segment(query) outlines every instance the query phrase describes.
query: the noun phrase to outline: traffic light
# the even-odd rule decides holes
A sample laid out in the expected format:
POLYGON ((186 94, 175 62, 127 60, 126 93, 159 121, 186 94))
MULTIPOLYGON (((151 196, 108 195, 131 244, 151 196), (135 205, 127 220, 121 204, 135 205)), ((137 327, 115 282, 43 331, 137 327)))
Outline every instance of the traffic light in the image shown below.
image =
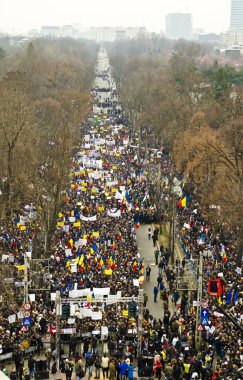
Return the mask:
POLYGON ((131 318, 136 318, 137 316, 137 306, 135 302, 129 302, 128 305, 128 317, 131 318))
POLYGON ((63 304, 62 307, 62 319, 66 319, 67 320, 70 316, 70 304, 63 304))

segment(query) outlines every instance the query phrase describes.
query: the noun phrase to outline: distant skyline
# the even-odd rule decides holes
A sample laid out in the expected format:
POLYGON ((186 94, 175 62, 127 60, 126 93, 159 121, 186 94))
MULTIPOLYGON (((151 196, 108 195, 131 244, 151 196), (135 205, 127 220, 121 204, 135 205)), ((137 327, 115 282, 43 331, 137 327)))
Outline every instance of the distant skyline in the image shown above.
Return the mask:
POLYGON ((202 1, 198 0, 71 0, 67 1, 61 0, 1 0, 0 5, 0 30, 8 30, 18 29, 25 31, 32 29, 40 29, 41 26, 48 25, 57 25, 80 24, 84 27, 93 26, 144 26, 150 31, 160 32, 161 30, 165 31, 165 18, 168 13, 183 12, 187 12, 192 14, 193 28, 203 28, 205 32, 215 32, 219 33, 228 30, 230 25, 230 8, 231 0, 206 0, 202 1))

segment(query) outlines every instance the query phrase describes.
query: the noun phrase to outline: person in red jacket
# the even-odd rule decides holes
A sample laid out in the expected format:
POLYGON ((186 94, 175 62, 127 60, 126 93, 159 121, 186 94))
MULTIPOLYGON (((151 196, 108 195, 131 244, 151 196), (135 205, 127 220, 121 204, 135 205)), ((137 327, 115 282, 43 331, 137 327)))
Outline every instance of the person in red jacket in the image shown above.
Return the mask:
POLYGON ((162 370, 162 365, 160 361, 158 360, 157 359, 154 365, 154 371, 155 375, 158 380, 161 380, 162 370))

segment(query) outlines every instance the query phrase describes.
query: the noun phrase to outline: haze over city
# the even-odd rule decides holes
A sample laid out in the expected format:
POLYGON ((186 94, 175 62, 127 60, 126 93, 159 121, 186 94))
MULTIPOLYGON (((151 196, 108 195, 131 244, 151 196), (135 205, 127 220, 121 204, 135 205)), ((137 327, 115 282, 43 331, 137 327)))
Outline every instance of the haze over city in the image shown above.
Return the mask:
POLYGON ((125 0, 121 1, 113 0, 69 0, 68 2, 63 0, 44 0, 40 1, 32 0, 4 0, 1 2, 0 23, 0 29, 6 31, 18 30, 25 31, 35 28, 39 28, 43 25, 55 25, 78 24, 84 27, 91 26, 115 26, 119 25, 126 26, 145 26, 149 31, 159 32, 165 29, 165 18, 168 13, 179 12, 188 12, 192 14, 193 28, 202 28, 206 32, 215 32, 219 33, 225 31, 229 28, 230 20, 230 0, 216 0, 212 1, 208 0, 203 1, 191 0, 125 0))

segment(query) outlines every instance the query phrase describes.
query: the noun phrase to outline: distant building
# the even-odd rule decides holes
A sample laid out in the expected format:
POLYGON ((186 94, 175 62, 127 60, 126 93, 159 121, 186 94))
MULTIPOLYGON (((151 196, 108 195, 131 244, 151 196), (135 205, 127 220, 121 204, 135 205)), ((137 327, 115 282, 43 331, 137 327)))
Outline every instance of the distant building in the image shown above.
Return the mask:
POLYGON ((88 39, 89 40, 93 40, 99 43, 104 41, 107 42, 111 42, 115 40, 116 40, 116 29, 111 27, 90 27, 90 29, 86 31, 81 33, 80 36, 82 38, 88 39))
POLYGON ((167 38, 176 40, 182 38, 187 40, 191 40, 192 38, 192 15, 188 13, 171 13, 166 16, 166 36, 167 38))
POLYGON ((76 39, 78 35, 78 30, 76 29, 71 25, 66 25, 61 27, 61 37, 66 38, 72 38, 76 39))
POLYGON ((199 34, 199 42, 202 43, 209 43, 220 44, 221 42, 221 35, 214 33, 205 33, 203 34, 199 34))
POLYGON ((117 30, 116 31, 116 40, 125 40, 127 39, 126 32, 127 31, 119 29, 117 30))
MULTIPOLYGON (((116 40, 123 40, 137 38, 139 37, 141 32, 141 28, 135 27, 126 27, 128 28, 122 27, 90 27, 88 30, 80 32, 79 35, 80 38, 84 38, 89 40, 93 40, 97 42, 97 43, 102 42, 112 42, 116 40)), ((144 27, 142 30, 143 35, 144 35, 146 31, 144 27)))
POLYGON ((61 28, 58 26, 42 26, 40 32, 41 37, 52 38, 60 38, 61 36, 61 28))
POLYGON ((57 38, 77 38, 78 36, 78 31, 71 25, 65 25, 63 26, 42 26, 40 32, 40 36, 42 37, 54 39, 57 38))
POLYGON ((234 32, 238 32, 243 33, 243 0, 231 0, 231 14, 230 27, 230 31, 234 32))
POLYGON ((226 58, 235 59, 239 59, 242 54, 243 50, 239 47, 238 48, 232 47, 227 47, 229 48, 225 49, 225 56, 226 58))
POLYGON ((217 49, 216 53, 218 53, 225 56, 227 58, 234 59, 236 60, 243 56, 243 45, 239 45, 237 46, 228 46, 227 48, 221 49, 217 49))
POLYGON ((222 37, 222 44, 227 47, 227 46, 238 45, 242 45, 243 43, 243 32, 241 32, 227 31, 227 32, 222 34, 221 39, 222 37))

